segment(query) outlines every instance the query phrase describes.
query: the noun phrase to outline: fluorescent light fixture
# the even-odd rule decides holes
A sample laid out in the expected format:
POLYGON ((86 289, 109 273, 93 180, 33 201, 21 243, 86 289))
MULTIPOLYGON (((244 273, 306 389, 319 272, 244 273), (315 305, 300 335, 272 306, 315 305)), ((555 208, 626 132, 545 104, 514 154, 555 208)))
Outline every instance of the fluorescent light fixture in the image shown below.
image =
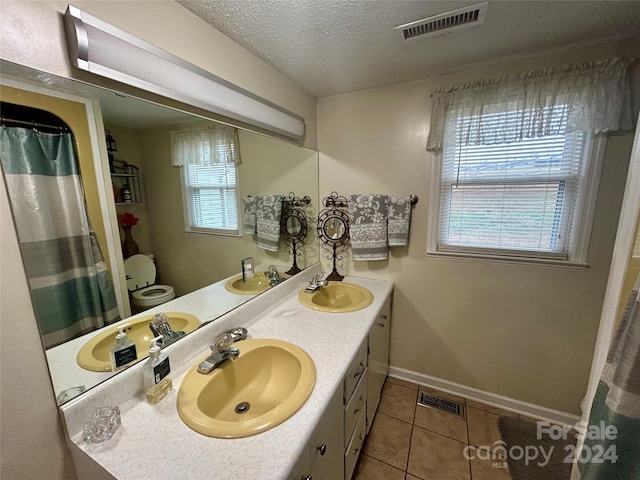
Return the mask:
POLYGON ((65 16, 65 22, 71 60, 75 67, 191 105, 267 130, 297 141, 304 141, 306 128, 303 118, 153 45, 97 18, 69 4, 65 16))

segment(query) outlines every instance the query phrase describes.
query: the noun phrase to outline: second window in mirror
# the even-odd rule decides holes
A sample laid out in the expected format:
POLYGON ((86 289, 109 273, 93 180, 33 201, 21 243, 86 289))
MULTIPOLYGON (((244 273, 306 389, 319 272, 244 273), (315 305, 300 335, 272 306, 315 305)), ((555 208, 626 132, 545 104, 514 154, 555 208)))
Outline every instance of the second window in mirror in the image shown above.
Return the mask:
POLYGON ((182 184, 185 213, 185 229, 192 232, 236 236, 240 236, 239 205, 240 196, 237 167, 240 163, 239 144, 237 130, 223 125, 212 125, 204 127, 172 132, 171 137, 173 165, 182 167, 182 184))

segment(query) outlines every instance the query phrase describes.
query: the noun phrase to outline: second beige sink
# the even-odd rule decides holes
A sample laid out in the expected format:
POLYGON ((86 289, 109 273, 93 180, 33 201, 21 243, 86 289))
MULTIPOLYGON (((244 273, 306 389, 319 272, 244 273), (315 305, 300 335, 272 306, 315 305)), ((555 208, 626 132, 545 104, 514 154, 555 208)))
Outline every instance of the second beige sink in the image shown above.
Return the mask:
POLYGON ((263 272, 256 273, 253 278, 243 282, 241 274, 233 277, 225 283, 225 289, 231 293, 249 295, 253 295, 261 293, 269 289, 270 287, 270 281, 263 272))
POLYGON ((307 293, 304 289, 300 290, 298 297, 300 302, 307 307, 318 311, 332 313, 344 313, 356 311, 364 308, 370 305, 373 300, 373 294, 366 288, 352 283, 344 282, 332 282, 327 285, 319 288, 314 293, 307 293))
MULTIPOLYGON (((150 314, 135 318, 123 320, 104 328, 81 347, 77 355, 77 362, 79 366, 87 370, 98 372, 111 371, 110 351, 115 345, 119 325, 129 325, 125 332, 129 339, 135 343, 138 359, 147 358, 151 340, 154 336, 149 327, 150 322, 154 315, 150 314)), ((173 331, 183 331, 188 334, 198 328, 201 322, 193 315, 180 312, 166 312, 169 323, 173 331)))

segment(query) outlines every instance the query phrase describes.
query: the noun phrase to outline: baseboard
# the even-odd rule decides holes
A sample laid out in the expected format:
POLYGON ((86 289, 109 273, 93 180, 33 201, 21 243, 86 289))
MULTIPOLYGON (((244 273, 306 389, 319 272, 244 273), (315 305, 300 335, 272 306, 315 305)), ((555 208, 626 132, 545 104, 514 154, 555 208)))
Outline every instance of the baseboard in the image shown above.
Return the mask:
POLYGON ((579 416, 561 411, 555 410, 477 389, 436 377, 404 369, 397 367, 389 366, 389 376, 425 386, 433 388, 481 402, 487 403, 501 408, 541 420, 544 420, 565 425, 573 426, 580 420, 579 416))

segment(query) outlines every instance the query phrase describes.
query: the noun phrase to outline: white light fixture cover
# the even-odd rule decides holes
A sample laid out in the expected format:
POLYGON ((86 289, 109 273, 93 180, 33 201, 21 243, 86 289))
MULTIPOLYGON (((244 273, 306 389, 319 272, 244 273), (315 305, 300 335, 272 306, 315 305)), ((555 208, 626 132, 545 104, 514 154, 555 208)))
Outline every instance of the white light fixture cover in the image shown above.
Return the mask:
POLYGON ((65 23, 71 60, 75 67, 182 102, 273 132, 298 141, 304 141, 306 129, 304 118, 264 99, 153 45, 97 18, 69 4, 65 16, 65 23))

